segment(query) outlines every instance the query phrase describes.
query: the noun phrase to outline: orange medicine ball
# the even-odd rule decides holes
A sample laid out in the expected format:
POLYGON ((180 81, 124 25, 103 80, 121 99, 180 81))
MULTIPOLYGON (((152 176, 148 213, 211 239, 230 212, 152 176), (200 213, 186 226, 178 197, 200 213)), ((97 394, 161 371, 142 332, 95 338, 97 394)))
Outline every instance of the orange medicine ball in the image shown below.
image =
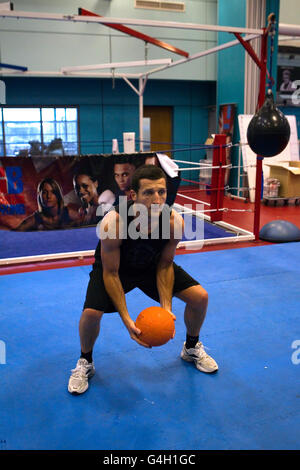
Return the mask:
POLYGON ((166 310, 160 307, 150 307, 143 310, 138 316, 135 323, 136 327, 140 329, 141 331, 139 338, 147 344, 151 346, 160 346, 166 343, 174 336, 175 330, 175 326, 173 318, 171 314, 166 310))

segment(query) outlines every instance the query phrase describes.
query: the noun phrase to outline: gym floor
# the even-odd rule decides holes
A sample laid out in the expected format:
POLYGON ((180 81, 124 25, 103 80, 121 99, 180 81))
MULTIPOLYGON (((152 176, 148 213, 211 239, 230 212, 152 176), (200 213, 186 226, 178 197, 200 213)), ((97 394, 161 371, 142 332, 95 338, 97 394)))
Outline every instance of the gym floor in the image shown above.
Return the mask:
MULTIPOLYGON (((72 396, 66 391, 70 370, 75 367, 79 352, 78 324, 91 266, 80 265, 67 268, 60 265, 44 267, 37 271, 27 265, 27 271, 2 276, 1 319, 1 342, 6 346, 5 363, 1 362, 2 384, 0 394, 0 442, 3 450, 90 450, 160 450, 299 449, 299 353, 300 257, 299 243, 272 244, 261 242, 251 242, 241 250, 231 245, 210 247, 197 253, 178 254, 175 261, 197 278, 209 293, 210 301, 206 320, 200 338, 219 365, 219 372, 211 375, 198 372, 193 365, 180 360, 180 353, 185 336, 182 302, 174 298, 173 311, 177 318, 175 338, 161 348, 144 349, 131 340, 118 315, 110 314, 104 316, 94 355, 96 374, 91 380, 89 389, 83 396, 72 396)), ((272 208, 262 206, 262 224, 277 218, 293 221, 299 207, 272 208)), ((126 297, 132 318, 136 318, 140 310, 154 303, 142 293, 135 289, 126 297)), ((228 202, 237 207, 237 201, 228 202)))

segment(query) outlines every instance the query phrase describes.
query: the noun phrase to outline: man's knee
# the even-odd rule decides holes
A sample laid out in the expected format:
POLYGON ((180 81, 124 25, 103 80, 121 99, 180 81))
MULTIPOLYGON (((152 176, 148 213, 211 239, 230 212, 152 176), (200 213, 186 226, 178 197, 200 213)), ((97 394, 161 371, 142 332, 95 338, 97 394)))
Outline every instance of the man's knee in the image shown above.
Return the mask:
POLYGON ((201 297, 204 302, 208 303, 209 295, 208 297, 208 293, 202 286, 198 286, 201 288, 201 294, 200 292, 201 297))
POLYGON ((208 294, 206 290, 200 285, 196 285, 186 289, 178 294, 176 296, 182 300, 190 307, 195 309, 202 308, 202 309, 207 307, 208 301, 208 294))
POLYGON ((208 293, 202 286, 198 285, 199 286, 195 286, 194 292, 192 296, 191 297, 190 302, 191 306, 196 308, 201 306, 202 307, 206 307, 208 304, 208 293))
POLYGON ((89 308, 85 308, 82 313, 82 317, 93 320, 99 320, 101 319, 104 312, 94 309, 89 308))

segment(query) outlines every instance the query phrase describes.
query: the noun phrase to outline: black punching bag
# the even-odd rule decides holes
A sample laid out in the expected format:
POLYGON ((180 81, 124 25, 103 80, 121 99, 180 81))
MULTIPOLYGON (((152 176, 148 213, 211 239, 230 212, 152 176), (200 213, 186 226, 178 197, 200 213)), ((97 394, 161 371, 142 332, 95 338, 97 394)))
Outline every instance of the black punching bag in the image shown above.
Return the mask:
POLYGON ((254 115, 249 124, 247 132, 247 138, 249 146, 253 152, 263 157, 272 157, 282 152, 288 144, 290 136, 290 127, 287 119, 284 115, 274 104, 274 98, 271 90, 268 90, 264 103, 258 112, 254 115))

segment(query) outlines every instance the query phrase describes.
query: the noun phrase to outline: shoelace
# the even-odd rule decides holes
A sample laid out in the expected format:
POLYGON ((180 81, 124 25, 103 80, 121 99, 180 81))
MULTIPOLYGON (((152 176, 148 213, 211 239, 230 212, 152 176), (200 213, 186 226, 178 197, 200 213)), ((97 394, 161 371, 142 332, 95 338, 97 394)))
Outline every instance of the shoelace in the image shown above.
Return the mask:
POLYGON ((86 377, 88 372, 85 364, 79 363, 76 367, 76 368, 71 370, 72 374, 73 377, 76 378, 86 377))
POLYGON ((209 348, 204 346, 202 343, 198 342, 195 347, 196 350, 199 351, 199 357, 200 359, 208 355, 206 351, 206 349, 210 349, 209 348))

